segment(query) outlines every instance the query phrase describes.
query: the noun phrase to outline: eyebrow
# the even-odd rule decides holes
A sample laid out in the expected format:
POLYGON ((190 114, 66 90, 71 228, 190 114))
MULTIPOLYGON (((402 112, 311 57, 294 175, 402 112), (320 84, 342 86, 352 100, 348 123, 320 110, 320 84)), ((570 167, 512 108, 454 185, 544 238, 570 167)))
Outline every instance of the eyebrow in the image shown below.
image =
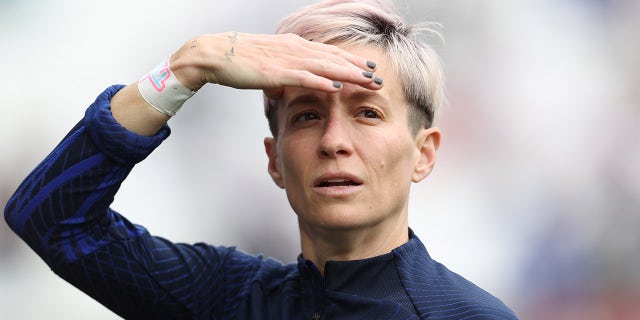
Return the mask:
MULTIPOLYGON (((382 106, 388 105, 389 103, 388 99, 384 96, 374 91, 368 90, 358 90, 354 92, 349 94, 347 98, 348 101, 357 101, 372 100, 382 106)), ((302 105, 306 104, 311 105, 316 105, 322 103, 324 99, 316 93, 304 93, 294 98, 286 104, 285 108, 288 108, 294 105, 302 105)))
POLYGON ((298 96, 297 96, 290 101, 286 104, 285 109, 287 109, 293 105, 308 104, 317 104, 321 102, 322 100, 317 94, 311 93, 306 93, 298 96))
POLYGON ((348 100, 353 101, 358 101, 371 100, 383 106, 387 106, 390 102, 386 97, 380 94, 376 91, 368 90, 359 90, 349 95, 348 100))

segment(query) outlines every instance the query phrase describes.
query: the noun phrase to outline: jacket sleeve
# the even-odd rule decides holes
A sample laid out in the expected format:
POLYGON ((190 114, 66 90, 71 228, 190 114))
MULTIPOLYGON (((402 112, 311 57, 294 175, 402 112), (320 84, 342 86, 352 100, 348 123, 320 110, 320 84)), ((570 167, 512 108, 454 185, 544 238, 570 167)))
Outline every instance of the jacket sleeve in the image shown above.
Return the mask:
POLYGON ((202 244, 190 245, 172 243, 159 237, 152 237, 144 227, 133 224, 109 207, 119 187, 136 163, 147 157, 171 132, 166 125, 154 137, 143 137, 125 130, 112 117, 109 104, 111 97, 124 86, 118 85, 106 89, 88 109, 84 117, 63 140, 26 178, 9 201, 5 209, 5 218, 11 228, 60 276, 120 315, 126 318, 182 319, 191 318, 196 314, 206 314, 219 319, 236 303, 239 287, 225 283, 225 261, 234 260, 233 273, 245 274, 259 265, 260 259, 236 251, 232 248, 214 247, 202 244))

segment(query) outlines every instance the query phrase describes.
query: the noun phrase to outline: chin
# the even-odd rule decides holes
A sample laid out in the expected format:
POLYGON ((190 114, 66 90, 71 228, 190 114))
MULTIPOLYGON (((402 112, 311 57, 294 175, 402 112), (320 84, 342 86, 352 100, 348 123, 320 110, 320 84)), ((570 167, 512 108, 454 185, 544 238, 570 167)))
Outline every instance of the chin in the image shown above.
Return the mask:
POLYGON ((381 222, 383 219, 375 219, 372 215, 370 209, 363 210, 352 208, 354 207, 346 208, 339 206, 334 206, 315 211, 309 214, 298 214, 299 218, 304 223, 310 226, 334 230, 343 230, 345 231, 364 228, 375 225, 381 222))

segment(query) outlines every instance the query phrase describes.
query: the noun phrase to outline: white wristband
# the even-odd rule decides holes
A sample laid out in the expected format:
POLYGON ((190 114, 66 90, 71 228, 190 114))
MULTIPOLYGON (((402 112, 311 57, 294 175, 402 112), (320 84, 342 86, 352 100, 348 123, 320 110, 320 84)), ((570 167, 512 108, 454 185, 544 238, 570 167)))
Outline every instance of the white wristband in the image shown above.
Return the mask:
POLYGON ((169 116, 174 116, 184 103, 187 100, 196 93, 179 82, 169 67, 169 57, 164 62, 155 67, 151 72, 140 79, 137 86, 140 93, 145 100, 155 109, 169 116))

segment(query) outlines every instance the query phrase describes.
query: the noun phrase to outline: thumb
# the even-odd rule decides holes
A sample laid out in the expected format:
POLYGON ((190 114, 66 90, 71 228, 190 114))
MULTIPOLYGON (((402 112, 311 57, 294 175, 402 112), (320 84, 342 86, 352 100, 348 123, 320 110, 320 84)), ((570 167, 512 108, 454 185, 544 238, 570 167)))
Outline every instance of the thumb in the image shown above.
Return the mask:
POLYGON ((284 91, 284 88, 282 87, 279 88, 265 89, 264 88, 263 92, 266 97, 273 100, 277 99, 281 97, 284 91))

